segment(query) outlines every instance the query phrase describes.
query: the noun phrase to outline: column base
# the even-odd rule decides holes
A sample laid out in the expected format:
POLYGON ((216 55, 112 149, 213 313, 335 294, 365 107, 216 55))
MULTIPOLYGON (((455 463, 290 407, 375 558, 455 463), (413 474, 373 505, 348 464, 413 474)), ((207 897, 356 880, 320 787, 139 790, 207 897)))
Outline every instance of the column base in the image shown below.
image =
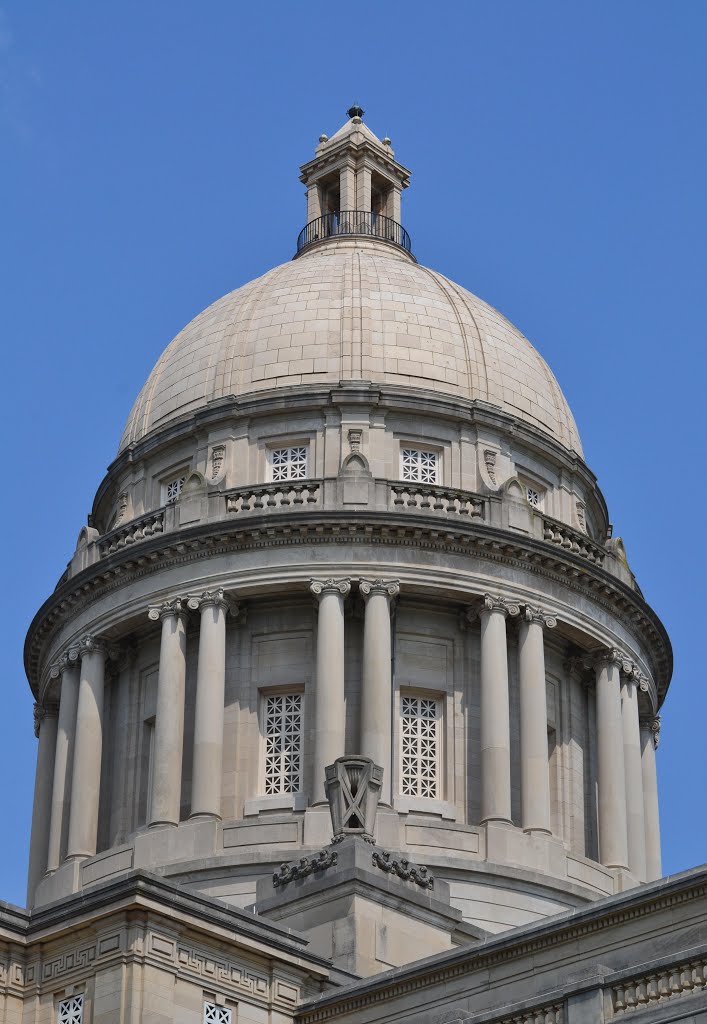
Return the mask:
POLYGON ((178 822, 170 821, 155 821, 148 824, 148 829, 150 830, 170 828, 178 828, 178 822))

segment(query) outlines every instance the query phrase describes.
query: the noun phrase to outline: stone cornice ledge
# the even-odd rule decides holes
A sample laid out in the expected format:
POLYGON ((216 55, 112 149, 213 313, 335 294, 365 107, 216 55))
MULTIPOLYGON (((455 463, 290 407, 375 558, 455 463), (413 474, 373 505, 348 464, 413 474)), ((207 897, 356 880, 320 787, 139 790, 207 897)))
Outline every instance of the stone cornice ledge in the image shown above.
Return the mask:
MULTIPOLYGON (((340 992, 325 995, 302 1005, 297 1014, 297 1024, 315 1024, 416 991, 480 970, 599 931, 607 927, 696 899, 707 897, 707 864, 603 899, 588 906, 550 917, 532 925, 516 928, 470 947, 462 947, 430 957, 352 985, 340 992)), ((542 996, 543 1000, 552 996, 551 992, 542 996)), ((577 985, 572 985, 572 992, 577 991, 577 985)))
POLYGON ((472 552, 491 561, 527 566, 537 573, 577 589, 583 582, 594 599, 603 601, 633 629, 645 631, 652 643, 662 648, 662 656, 655 665, 659 699, 664 698, 672 671, 672 647, 662 623, 641 595, 601 568, 557 546, 489 525, 452 523, 419 514, 405 520, 390 512, 356 512, 356 522, 348 511, 309 511, 298 512, 280 520, 270 516, 249 516, 247 522, 221 520, 160 535, 114 553, 58 586, 37 612, 29 628, 25 645, 25 670, 36 697, 38 690, 39 661, 43 646, 60 619, 83 601, 91 599, 137 572, 163 570, 168 563, 204 557, 204 550, 216 552, 223 547, 259 548, 280 544, 343 542, 352 543, 364 542, 443 549, 464 554, 472 552), (561 574, 558 566, 566 566, 570 571, 561 574))

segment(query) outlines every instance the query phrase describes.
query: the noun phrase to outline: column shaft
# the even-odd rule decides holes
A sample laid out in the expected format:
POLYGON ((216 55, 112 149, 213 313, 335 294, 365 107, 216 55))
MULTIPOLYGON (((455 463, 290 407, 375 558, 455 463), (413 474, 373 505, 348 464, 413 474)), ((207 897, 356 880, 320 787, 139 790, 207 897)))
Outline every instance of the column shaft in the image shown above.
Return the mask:
POLYGON ((640 733, 636 682, 632 679, 626 679, 622 687, 622 723, 626 788, 628 864, 630 872, 640 881, 646 881, 646 859, 644 805, 640 733))
POLYGON ((329 580, 324 582, 312 581, 311 591, 319 598, 314 718, 313 803, 325 802, 325 768, 345 753, 344 638, 344 598, 351 588, 348 580, 329 580))
POLYGON ((176 601, 149 612, 152 618, 161 618, 162 627, 158 676, 149 821, 150 826, 163 825, 177 825, 180 819, 186 662, 186 644, 185 621, 180 602, 176 601))
POLYGON ((599 849, 601 863, 610 868, 628 868, 628 857, 626 816, 626 797, 620 687, 620 656, 601 659, 596 668, 596 699, 599 849))
POLYGON ((511 786, 510 731, 506 624, 507 614, 518 614, 518 607, 487 596, 480 614, 481 628, 481 664, 480 668, 481 712, 481 822, 495 821, 511 822, 511 786))
POLYGON ((35 712, 38 729, 38 741, 29 861, 27 896, 27 907, 33 907, 35 889, 46 871, 49 831, 49 824, 57 728, 57 716, 35 704, 35 712))
POLYGON ((362 581, 360 587, 366 601, 364 624, 361 711, 361 752, 383 768, 383 776, 380 801, 387 804, 391 804, 392 744, 392 655, 390 601, 399 591, 398 582, 362 581))
POLYGON ((208 816, 220 818, 223 765, 223 740, 225 695, 226 619, 227 606, 221 591, 189 603, 190 607, 200 607, 201 613, 196 692, 191 810, 191 816, 208 816))
POLYGON ((662 877, 659 813, 656 761, 656 749, 659 726, 659 719, 641 720, 640 726, 641 742, 641 753, 644 811, 646 855, 646 881, 652 881, 662 877))
POLYGON ((91 857, 96 854, 101 774, 103 705, 104 700, 105 650, 92 642, 84 644, 81 650, 81 664, 72 773, 67 858, 91 857))
POLYGON ((65 663, 61 677, 61 687, 56 750, 54 763, 53 786, 47 862, 47 871, 52 872, 57 869, 66 850, 68 830, 71 790, 71 784, 80 676, 80 669, 78 661, 65 663))
POLYGON ((521 789, 522 826, 525 832, 551 833, 547 722, 547 705, 543 626, 555 625, 555 620, 545 617, 526 608, 526 616, 520 627, 519 638, 521 789))

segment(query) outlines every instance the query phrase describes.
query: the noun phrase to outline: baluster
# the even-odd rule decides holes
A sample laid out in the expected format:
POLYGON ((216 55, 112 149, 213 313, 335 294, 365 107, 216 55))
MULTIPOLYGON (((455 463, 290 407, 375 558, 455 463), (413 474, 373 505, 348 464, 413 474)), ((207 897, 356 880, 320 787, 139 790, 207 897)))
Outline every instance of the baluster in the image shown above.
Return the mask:
POLYGON ((278 489, 274 487, 270 487, 266 489, 267 499, 266 503, 267 507, 276 507, 278 503, 276 496, 278 492, 278 489))
POLYGON ((420 500, 419 507, 425 509, 431 508, 431 493, 430 489, 426 488, 419 488, 419 492, 420 500))
POLYGON ((445 507, 443 503, 443 499, 449 497, 445 492, 441 490, 436 489, 433 491, 434 499, 434 503, 432 507, 434 511, 444 511, 445 507))
POLYGON ((254 503, 253 508, 259 510, 264 507, 263 498, 265 494, 265 488, 259 488, 253 491, 255 499, 254 503))
POLYGON ((408 497, 406 503, 407 507, 413 506, 417 506, 418 501, 418 497, 417 492, 410 488, 407 491, 408 497))
POLYGON ((397 486, 392 486, 392 492, 394 496, 393 504, 397 506, 401 506, 405 504, 403 497, 404 488, 397 486))
POLYGON ((319 496, 319 485, 315 485, 310 488, 309 485, 306 489, 307 495, 306 499, 307 503, 317 503, 319 496))
POLYGON ((291 497, 292 487, 283 487, 281 492, 280 505, 283 506, 289 506, 292 502, 291 497))
POLYGON ((303 504, 304 500, 302 495, 306 485, 299 484, 295 484, 293 487, 294 495, 293 500, 293 504, 303 504))
POLYGON ((621 986, 617 986, 614 991, 614 1010, 626 1010, 625 992, 624 988, 621 986))

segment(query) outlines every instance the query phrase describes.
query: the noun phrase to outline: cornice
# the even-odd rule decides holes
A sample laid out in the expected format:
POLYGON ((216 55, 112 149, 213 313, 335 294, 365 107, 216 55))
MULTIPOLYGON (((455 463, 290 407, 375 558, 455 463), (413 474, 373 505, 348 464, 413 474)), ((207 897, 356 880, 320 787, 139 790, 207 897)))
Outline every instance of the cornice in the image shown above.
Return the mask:
POLYGON ((656 615, 639 594, 599 567, 559 547, 480 523, 448 523, 422 513, 402 520, 392 512, 302 510, 285 516, 251 515, 246 522, 222 520, 155 536, 111 555, 60 584, 35 615, 25 642, 25 670, 36 697, 39 692, 39 674, 44 650, 65 619, 125 583, 177 565, 203 558, 205 553, 216 555, 238 550, 259 549, 300 544, 363 543, 441 550, 454 554, 473 554, 492 563, 514 566, 563 585, 588 597, 613 615, 630 630, 641 634, 652 655, 659 705, 665 696, 672 671, 672 650, 667 633, 656 615))
POLYGON ((424 966, 419 963, 396 969, 393 977, 372 978, 353 985, 343 991, 327 994, 301 1006, 297 1015, 297 1024, 315 1024, 435 986, 443 985, 461 977, 584 938, 625 922, 642 918, 707 896, 707 868, 702 867, 601 900, 589 906, 490 938, 476 945, 463 947, 439 955, 424 966))

